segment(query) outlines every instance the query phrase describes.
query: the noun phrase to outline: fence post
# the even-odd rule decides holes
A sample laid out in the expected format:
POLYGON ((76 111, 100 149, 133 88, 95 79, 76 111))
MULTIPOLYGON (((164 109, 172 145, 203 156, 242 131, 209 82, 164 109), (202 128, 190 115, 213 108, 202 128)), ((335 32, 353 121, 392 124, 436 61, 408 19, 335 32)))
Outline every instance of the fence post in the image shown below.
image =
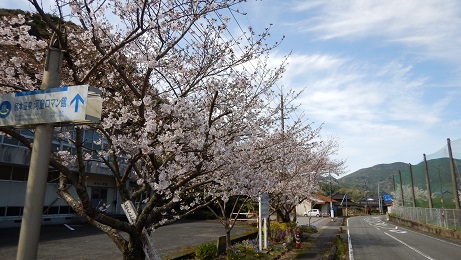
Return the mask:
POLYGON ((447 139, 447 143, 449 155, 450 166, 452 181, 453 197, 455 204, 456 209, 460 209, 459 195, 458 194, 457 183, 455 171, 454 163, 451 146, 451 142, 449 138, 447 139))
POLYGON ((412 195, 412 199, 413 207, 416 207, 416 202, 414 188, 414 184, 412 170, 412 166, 409 162, 409 171, 411 187, 412 195))
POLYGON ((427 162, 426 158, 426 154, 423 154, 424 160, 425 174, 425 178, 427 190, 427 195, 426 193, 428 200, 429 204, 429 208, 433 208, 432 201, 431 189, 429 175, 427 162))
POLYGON ((400 185, 400 189, 402 200, 402 206, 403 206, 405 205, 404 198, 402 183, 402 179, 401 172, 399 169, 399 175, 400 185))

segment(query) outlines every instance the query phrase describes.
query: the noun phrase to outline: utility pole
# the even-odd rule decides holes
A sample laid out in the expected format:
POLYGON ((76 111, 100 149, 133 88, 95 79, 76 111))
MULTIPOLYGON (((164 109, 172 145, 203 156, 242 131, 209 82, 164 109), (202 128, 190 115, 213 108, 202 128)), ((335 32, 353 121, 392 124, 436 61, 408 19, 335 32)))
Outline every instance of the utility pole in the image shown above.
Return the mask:
POLYGON ((334 210, 332 202, 332 186, 331 177, 331 173, 329 170, 329 175, 330 197, 330 221, 333 221, 335 216, 334 215, 334 210))
POLYGON ((365 181, 365 214, 368 215, 368 191, 367 181, 365 181))
MULTIPOLYGON (((54 128, 50 123, 36 126, 34 137, 26 192, 24 208, 24 213, 22 219, 16 260, 24 260, 37 259, 38 246, 43 212, 43 206, 46 189, 52 138, 54 128)), ((58 40, 52 37, 51 43, 48 49, 41 89, 56 88, 60 86, 61 74, 61 68, 62 54, 58 40)))

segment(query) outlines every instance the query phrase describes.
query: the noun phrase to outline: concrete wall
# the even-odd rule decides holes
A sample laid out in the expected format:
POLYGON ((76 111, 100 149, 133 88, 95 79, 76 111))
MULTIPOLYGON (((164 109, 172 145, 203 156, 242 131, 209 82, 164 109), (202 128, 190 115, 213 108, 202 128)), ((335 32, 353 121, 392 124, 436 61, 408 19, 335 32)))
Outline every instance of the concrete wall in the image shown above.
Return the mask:
POLYGON ((397 224, 412 228, 418 230, 429 233, 441 236, 448 238, 461 240, 461 231, 446 229, 421 223, 416 222, 411 220, 403 219, 395 216, 389 215, 389 221, 393 222, 397 224))

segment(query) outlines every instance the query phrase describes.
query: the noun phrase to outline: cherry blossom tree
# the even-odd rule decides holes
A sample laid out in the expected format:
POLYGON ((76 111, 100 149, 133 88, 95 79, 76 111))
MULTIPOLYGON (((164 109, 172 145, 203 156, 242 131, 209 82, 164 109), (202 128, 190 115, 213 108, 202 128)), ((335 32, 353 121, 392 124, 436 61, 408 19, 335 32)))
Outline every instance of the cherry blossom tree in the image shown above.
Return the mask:
POLYGON ((227 249, 231 246, 230 233, 238 219, 246 218, 256 220, 258 216, 257 210, 241 211, 245 208, 252 209, 251 205, 257 204, 259 195, 268 191, 268 187, 272 186, 272 181, 268 176, 270 177, 269 166, 274 160, 274 141, 271 136, 261 132, 260 135, 250 137, 246 136, 245 141, 236 146, 233 161, 222 168, 222 172, 218 175, 214 182, 210 183, 210 190, 214 191, 209 195, 215 198, 213 207, 208 207, 220 221, 223 225, 225 230, 227 249))
POLYGON ((403 199, 399 188, 395 192, 391 192, 393 199, 393 203, 398 206, 412 206, 413 196, 413 191, 414 193, 415 199, 417 203, 427 202, 427 191, 424 190, 417 187, 411 188, 411 185, 402 185, 403 197, 403 199))
MULTIPOLYGON (((105 232, 119 248, 125 259, 140 259, 144 256, 140 234, 145 227, 157 227, 175 220, 161 219, 164 214, 172 214, 180 218, 218 198, 212 195, 214 191, 203 192, 205 187, 216 180, 228 165, 239 166, 233 159, 244 138, 259 134, 273 124, 273 112, 267 102, 273 99, 271 88, 283 71, 283 65, 271 69, 266 63, 268 53, 279 43, 267 43, 268 29, 258 34, 251 30, 237 37, 224 37, 229 20, 220 11, 239 13, 230 9, 243 0, 166 1, 154 0, 123 1, 113 0, 55 0, 54 16, 46 14, 39 1, 29 0, 35 11, 1 19, 0 43, 2 55, 0 73, 1 92, 36 89, 40 85, 44 58, 44 50, 52 34, 57 39, 63 54, 62 85, 90 84, 103 90, 103 115, 100 125, 64 127, 56 130, 56 138, 72 145, 72 149, 55 152, 50 159, 50 165, 62 174, 58 194, 85 220, 105 232), (136 222, 132 224, 116 219, 92 205, 86 185, 87 167, 102 162, 114 177, 121 201, 141 201, 136 222), (42 32, 31 33, 31 17, 39 17, 42 32), (84 131, 95 131, 101 138, 90 142, 84 139, 84 131), (76 192, 72 193, 67 188, 67 183, 72 184, 76 192), (128 233, 128 238, 122 236, 122 232, 128 233)), ((0 127, 1 131, 14 137, 30 148, 32 142, 10 127, 0 127)))
POLYGON ((278 150, 279 154, 278 160, 274 161, 270 177, 273 181, 273 185, 269 189, 271 204, 271 208, 277 213, 277 217, 283 222, 287 222, 291 221, 291 214, 295 211, 295 207, 310 196, 317 189, 318 183, 318 177, 325 172, 342 172, 344 161, 331 159, 338 149, 338 142, 334 139, 327 139, 323 140, 320 135, 321 128, 314 128, 310 125, 302 126, 302 128, 297 122, 294 126, 280 134, 280 146, 278 150))
POLYGON ((270 196, 270 204, 273 211, 277 213, 281 220, 286 222, 290 221, 290 215, 298 204, 307 198, 317 186, 317 177, 322 173, 329 171, 341 172, 343 161, 332 161, 331 157, 338 149, 337 142, 333 139, 322 140, 319 135, 321 128, 313 128, 310 124, 300 127, 301 123, 297 122, 282 134, 274 128, 274 129, 250 137, 246 137, 244 142, 235 147, 234 157, 211 184, 214 188, 208 188, 214 192, 209 196, 216 196, 213 207, 209 207, 220 220, 224 227, 226 234, 227 246, 230 247, 230 233, 237 219, 249 217, 241 214, 243 207, 251 203, 257 203, 260 195, 267 192, 270 196))

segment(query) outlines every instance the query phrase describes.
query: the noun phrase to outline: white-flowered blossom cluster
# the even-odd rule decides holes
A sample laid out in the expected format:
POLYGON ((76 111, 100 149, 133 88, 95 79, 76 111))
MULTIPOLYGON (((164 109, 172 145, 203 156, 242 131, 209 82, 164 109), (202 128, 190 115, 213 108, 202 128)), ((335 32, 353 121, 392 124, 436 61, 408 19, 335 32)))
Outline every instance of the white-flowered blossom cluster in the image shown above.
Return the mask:
POLYGON ((22 13, 16 16, 8 17, 0 17, 0 58, 0 76, 4 87, 0 88, 0 93, 10 92, 16 88, 29 90, 35 88, 42 74, 42 70, 36 70, 36 64, 42 64, 44 55, 43 51, 47 45, 45 41, 38 39, 29 33, 31 26, 26 24, 26 17, 22 13))
MULTIPOLYGON (((61 196, 73 205, 82 205, 77 212, 88 217, 94 217, 95 213, 90 211, 94 206, 81 204, 91 201, 86 195, 85 176, 96 164, 105 166, 103 170, 114 177, 122 201, 138 201, 140 206, 137 227, 165 224, 170 221, 164 216, 189 214, 205 203, 216 199, 226 202, 232 197, 238 195, 255 198, 262 192, 270 193, 272 199, 289 203, 298 202, 309 194, 315 186, 316 176, 329 167, 335 167, 329 158, 336 148, 319 142, 318 129, 298 125, 282 130, 280 126, 280 106, 272 102, 280 98, 274 91, 274 85, 284 71, 284 64, 269 67, 268 54, 277 45, 267 42, 268 30, 258 34, 252 31, 234 38, 222 37, 232 19, 218 19, 219 12, 243 1, 239 0, 170 1, 158 0, 98 0, 90 1, 76 0, 66 1, 56 0, 62 19, 60 24, 47 24, 47 33, 56 35, 63 49, 63 62, 61 80, 63 85, 87 84, 101 89, 103 102, 101 122, 95 125, 62 127, 56 137, 66 149, 55 153, 52 158, 52 164, 67 167, 68 171, 60 169, 79 191, 77 195, 61 189, 61 196)), ((2 18, 0 22, 0 50, 3 54, 0 59, 0 83, 8 93, 16 89, 36 89, 41 80, 44 56, 39 53, 47 46, 42 38, 29 35, 26 23, 31 14, 20 14, 9 20, 2 18)), ((114 223, 98 218, 107 227, 114 223)), ((41 18, 46 24, 58 19, 41 18)), ((28 0, 36 6, 41 6, 36 0, 28 0)), ((102 205, 106 213, 113 208, 102 205)))

